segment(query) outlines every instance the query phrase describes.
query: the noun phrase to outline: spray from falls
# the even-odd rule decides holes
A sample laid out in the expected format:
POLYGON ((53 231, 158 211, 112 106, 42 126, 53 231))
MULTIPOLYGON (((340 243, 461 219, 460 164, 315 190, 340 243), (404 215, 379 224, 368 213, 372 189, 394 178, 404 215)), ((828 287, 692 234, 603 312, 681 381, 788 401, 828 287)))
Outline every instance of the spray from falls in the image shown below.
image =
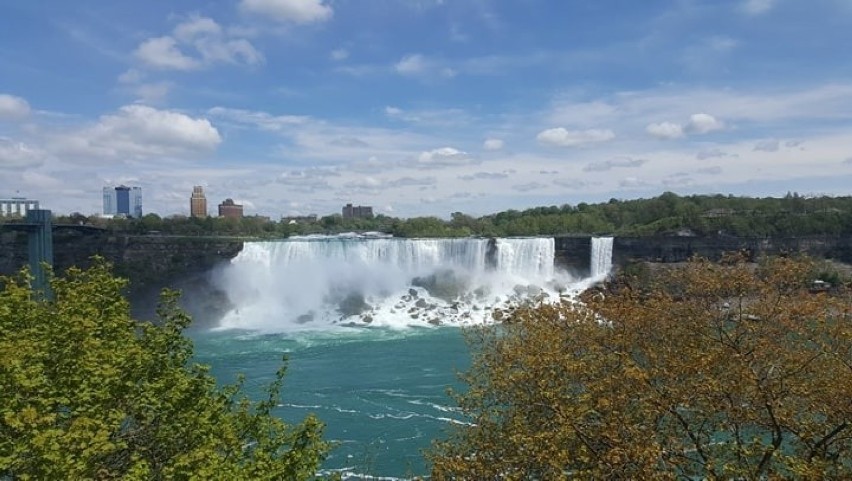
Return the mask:
POLYGON ((314 330, 343 325, 378 325, 395 327, 449 323, 454 324, 489 322, 493 309, 531 297, 558 296, 574 280, 565 275, 556 273, 554 267, 554 240, 550 238, 474 239, 418 239, 321 237, 270 242, 249 242, 223 273, 221 282, 234 308, 220 322, 220 327, 271 331, 307 329, 314 330))

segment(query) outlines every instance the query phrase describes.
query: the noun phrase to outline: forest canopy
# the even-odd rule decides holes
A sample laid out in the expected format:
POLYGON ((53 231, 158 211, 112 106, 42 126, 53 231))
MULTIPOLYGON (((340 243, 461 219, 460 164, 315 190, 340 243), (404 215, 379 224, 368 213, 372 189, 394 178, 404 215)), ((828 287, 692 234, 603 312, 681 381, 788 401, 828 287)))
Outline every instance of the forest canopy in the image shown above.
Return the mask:
POLYGON ((107 219, 79 214, 57 217, 56 222, 100 226, 112 232, 135 234, 160 234, 198 236, 209 235, 245 236, 259 238, 279 238, 296 235, 375 231, 393 234, 398 237, 530 236, 536 235, 607 234, 622 236, 669 235, 683 233, 698 235, 729 235, 751 237, 837 235, 852 235, 852 197, 807 196, 791 193, 781 198, 756 198, 725 195, 701 195, 681 196, 668 192, 654 198, 627 200, 612 199, 600 203, 537 207, 524 210, 512 210, 476 217, 460 212, 451 212, 448 220, 435 217, 396 218, 380 214, 374 217, 349 219, 337 214, 306 220, 293 221, 283 218, 279 221, 257 216, 250 216, 239 219, 209 217, 201 219, 176 216, 162 218, 156 214, 148 214, 139 219, 107 219))

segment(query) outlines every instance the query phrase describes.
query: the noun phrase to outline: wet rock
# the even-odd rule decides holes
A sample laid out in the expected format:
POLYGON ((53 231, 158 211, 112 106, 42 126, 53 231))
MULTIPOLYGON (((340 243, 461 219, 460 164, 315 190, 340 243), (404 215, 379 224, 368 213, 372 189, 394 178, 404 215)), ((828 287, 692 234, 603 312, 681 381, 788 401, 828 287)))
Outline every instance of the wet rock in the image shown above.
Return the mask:
POLYGON ((428 304, 426 300, 421 298, 420 300, 419 298, 415 304, 416 307, 421 308, 426 308, 428 304))
POLYGON ((370 309, 371 305, 367 304, 362 294, 358 293, 350 293, 338 303, 338 312, 344 316, 352 316, 359 315, 370 309))
POLYGON ((429 319, 427 322, 432 325, 438 326, 442 325, 442 323, 440 319, 436 318, 431 318, 433 319, 429 319))
POLYGON ((484 300, 490 293, 489 289, 483 286, 476 289, 475 289, 473 293, 477 300, 484 300))
POLYGON ((368 314, 369 315, 365 315, 361 318, 363 322, 368 324, 373 322, 373 316, 368 314))
POLYGON ((311 312, 301 315, 296 318, 296 323, 301 324, 303 324, 311 322, 315 320, 315 314, 312 310, 311 312))
POLYGON ((419 317, 419 313, 413 313, 415 314, 411 314, 410 317, 412 319, 418 319, 419 317))
POLYGON ((411 297, 412 298, 416 298, 418 297, 418 293, 415 289, 411 288, 408 291, 408 292, 411 297))
POLYGON ((434 297, 450 302, 462 296, 468 289, 468 280, 460 276, 451 270, 440 270, 430 275, 422 277, 417 277, 412 280, 413 285, 424 288, 434 297))

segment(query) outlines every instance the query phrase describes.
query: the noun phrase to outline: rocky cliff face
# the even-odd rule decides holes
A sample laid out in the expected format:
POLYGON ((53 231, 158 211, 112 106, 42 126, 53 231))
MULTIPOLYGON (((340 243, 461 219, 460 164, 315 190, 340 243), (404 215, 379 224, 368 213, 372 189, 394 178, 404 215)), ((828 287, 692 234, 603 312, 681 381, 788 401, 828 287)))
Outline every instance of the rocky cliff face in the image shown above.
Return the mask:
MULTIPOLYGON (((817 258, 831 259, 846 263, 852 263, 852 237, 763 238, 745 238, 725 236, 699 237, 656 237, 615 237, 613 244, 613 263, 617 266, 624 266, 631 262, 638 261, 665 263, 684 262, 695 255, 717 261, 724 253, 743 252, 751 261, 767 255, 806 254, 817 258)), ((559 266, 581 273, 589 273, 590 237, 566 237, 556 237, 556 262, 559 266)))
MULTIPOLYGON (((116 274, 130 280, 129 293, 135 316, 149 318, 153 316, 159 292, 165 287, 184 290, 183 303, 198 318, 208 317, 204 311, 209 309, 218 310, 224 297, 211 276, 220 264, 227 262, 241 251, 243 245, 241 241, 220 238, 116 235, 57 229, 53 233, 54 249, 54 271, 60 273, 72 266, 86 267, 91 264, 93 255, 101 256, 114 265, 116 274)), ((27 234, 17 232, 1 232, 0 237, 0 274, 12 274, 28 263, 27 254, 27 234)))

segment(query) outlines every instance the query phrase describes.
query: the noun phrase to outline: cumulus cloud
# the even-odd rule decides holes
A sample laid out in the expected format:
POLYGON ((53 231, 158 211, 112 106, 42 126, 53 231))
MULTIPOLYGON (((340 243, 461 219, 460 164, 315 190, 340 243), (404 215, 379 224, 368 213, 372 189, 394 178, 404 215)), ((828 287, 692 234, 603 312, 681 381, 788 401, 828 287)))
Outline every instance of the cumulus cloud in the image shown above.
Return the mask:
POLYGON ((655 138, 664 139, 675 139, 683 137, 684 135, 683 127, 679 124, 668 122, 663 122, 661 123, 655 123, 649 124, 646 128, 646 132, 655 138))
POLYGON ((11 139, 0 137, 0 169, 12 168, 17 169, 37 166, 41 164, 43 159, 44 153, 37 149, 26 145, 20 142, 11 141, 11 139))
POLYGON ((176 26, 171 35, 162 36, 148 39, 142 42, 133 54, 146 65, 154 69, 187 71, 200 69, 217 64, 234 64, 257 65, 264 62, 264 57, 247 39, 230 36, 211 18, 194 16, 176 26))
POLYGON ((750 15, 758 15, 766 13, 774 7, 776 0, 745 0, 742 4, 741 9, 746 13, 750 15))
POLYGON ((159 110, 145 105, 129 105, 121 108, 117 113, 102 116, 96 125, 74 132, 60 136, 53 147, 64 154, 70 153, 93 160, 104 159, 122 160, 131 159, 145 159, 155 157, 178 157, 191 156, 209 152, 217 148, 222 140, 218 131, 206 118, 194 118, 182 113, 165 110, 159 110))
POLYGON ((26 100, 20 97, 7 94, 0 94, 0 121, 5 120, 14 120, 23 118, 28 116, 31 111, 30 106, 26 100))
POLYGON ((755 151, 772 152, 777 152, 780 148, 780 141, 776 139, 767 139, 758 142, 755 146, 753 150, 755 151))
POLYGON ((724 129, 725 124, 713 116, 705 113, 692 114, 685 128, 685 130, 691 133, 704 134, 714 131, 724 129))
POLYGON ((239 5, 240 9, 245 12, 265 17, 283 23, 307 24, 328 21, 333 15, 333 9, 322 0, 242 0, 239 5))
POLYGON ((669 121, 649 124, 646 128, 646 132, 650 135, 656 138, 666 140, 681 138, 687 134, 705 134, 725 128, 725 124, 711 115, 704 113, 699 113, 691 115, 688 122, 683 125, 669 121))
POLYGON ((560 127, 544 130, 537 135, 537 139, 540 143, 545 144, 562 147, 572 147, 609 141, 615 138, 615 134, 610 130, 593 129, 576 131, 560 127))
POLYGON ((495 151, 503 149, 504 145, 504 141, 500 139, 492 138, 488 138, 483 143, 483 149, 489 151, 495 151))
POLYGON ((583 171, 590 172, 608 171, 614 168, 637 168, 648 162, 647 159, 619 158, 610 160, 588 163, 583 169, 583 171))
POLYGON ((181 52, 175 39, 168 36, 147 39, 140 45, 134 53, 137 58, 147 65, 153 68, 167 70, 192 70, 200 68, 201 62, 181 52))
POLYGON ((451 147, 441 148, 422 152, 417 159, 417 166, 424 168, 434 168, 456 166, 463 165, 467 165, 477 162, 470 154, 451 147))

